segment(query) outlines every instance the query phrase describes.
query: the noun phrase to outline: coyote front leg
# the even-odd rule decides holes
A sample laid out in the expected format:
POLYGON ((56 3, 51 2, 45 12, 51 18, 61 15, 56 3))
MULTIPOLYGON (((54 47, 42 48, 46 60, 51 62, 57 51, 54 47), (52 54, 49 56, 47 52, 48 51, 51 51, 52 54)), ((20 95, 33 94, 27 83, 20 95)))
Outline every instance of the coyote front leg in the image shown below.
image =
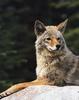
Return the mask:
POLYGON ((44 79, 45 80, 37 80, 30 82, 26 82, 17 84, 11 87, 5 91, 0 94, 0 99, 4 97, 9 96, 9 95, 14 93, 25 88, 29 86, 36 85, 47 85, 48 83, 48 81, 44 79))

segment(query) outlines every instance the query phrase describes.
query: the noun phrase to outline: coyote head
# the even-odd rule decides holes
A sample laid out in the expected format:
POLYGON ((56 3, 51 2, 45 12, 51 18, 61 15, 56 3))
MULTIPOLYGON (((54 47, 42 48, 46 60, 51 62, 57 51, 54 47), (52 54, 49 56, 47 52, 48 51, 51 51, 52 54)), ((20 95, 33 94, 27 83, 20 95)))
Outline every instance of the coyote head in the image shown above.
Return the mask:
POLYGON ((37 39, 36 42, 36 48, 38 48, 39 50, 43 49, 41 50, 46 49, 51 52, 55 52, 60 51, 64 49, 66 44, 65 45, 65 41, 63 37, 63 33, 64 33, 67 22, 67 18, 65 21, 56 26, 50 25, 52 26, 45 26, 41 21, 37 20, 36 20, 34 28, 37 39))

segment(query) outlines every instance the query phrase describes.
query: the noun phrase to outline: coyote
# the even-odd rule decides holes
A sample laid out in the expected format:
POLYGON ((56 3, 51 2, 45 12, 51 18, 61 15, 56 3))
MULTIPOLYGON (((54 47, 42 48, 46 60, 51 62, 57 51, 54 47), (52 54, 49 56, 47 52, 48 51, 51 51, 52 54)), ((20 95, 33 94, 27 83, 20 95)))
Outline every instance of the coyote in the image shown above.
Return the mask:
POLYGON ((68 19, 66 19, 66 20, 59 24, 55 26, 51 25, 52 26, 45 26, 41 21, 37 20, 36 19, 34 29, 36 36, 37 39, 35 43, 36 51, 37 67, 36 66, 37 79, 31 82, 26 82, 17 84, 8 89, 0 94, 0 98, 6 97, 7 96, 13 93, 25 88, 29 86, 36 85, 54 85, 58 86, 69 85, 79 85, 79 56, 74 55, 67 47, 66 43, 63 36, 66 26, 68 19))

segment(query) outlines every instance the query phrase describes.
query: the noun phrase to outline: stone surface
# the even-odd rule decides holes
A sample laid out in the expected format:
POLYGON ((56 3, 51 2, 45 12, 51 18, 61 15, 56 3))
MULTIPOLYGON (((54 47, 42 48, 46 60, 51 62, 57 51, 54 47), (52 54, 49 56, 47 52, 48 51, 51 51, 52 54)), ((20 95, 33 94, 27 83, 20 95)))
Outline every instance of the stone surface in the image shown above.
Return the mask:
POLYGON ((32 86, 24 89, 20 91, 9 96, 2 99, 0 100, 79 100, 79 86, 66 86, 62 87, 52 86, 45 85, 47 86, 43 85, 45 86, 32 86))

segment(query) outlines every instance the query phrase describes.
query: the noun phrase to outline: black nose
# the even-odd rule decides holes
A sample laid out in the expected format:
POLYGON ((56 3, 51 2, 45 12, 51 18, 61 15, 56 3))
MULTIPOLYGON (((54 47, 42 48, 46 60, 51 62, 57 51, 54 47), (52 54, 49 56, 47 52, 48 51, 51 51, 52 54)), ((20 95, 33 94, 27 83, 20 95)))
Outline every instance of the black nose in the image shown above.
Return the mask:
POLYGON ((58 49, 62 46, 58 44, 59 45, 56 45, 57 50, 60 50, 58 49))

